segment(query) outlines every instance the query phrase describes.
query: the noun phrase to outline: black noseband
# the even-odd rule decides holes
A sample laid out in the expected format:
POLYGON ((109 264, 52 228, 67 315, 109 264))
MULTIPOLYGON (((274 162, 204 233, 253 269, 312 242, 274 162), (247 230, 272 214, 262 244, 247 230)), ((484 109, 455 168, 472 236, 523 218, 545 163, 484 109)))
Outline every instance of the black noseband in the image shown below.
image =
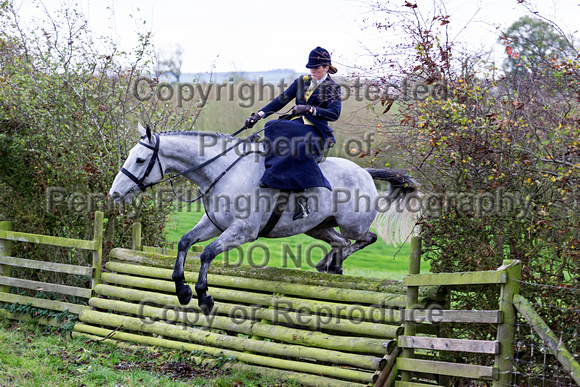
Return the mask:
POLYGON ((152 146, 141 141, 138 143, 154 151, 146 170, 143 176, 139 179, 126 169, 123 167, 120 171, 127 176, 138 186, 141 191, 143 191, 152 186, 156 183, 143 184, 144 180, 148 177, 154 167, 155 163, 159 163, 159 167, 161 172, 161 176, 163 176, 163 171, 159 157, 159 144, 160 140, 158 134, 155 134, 155 146, 152 146))

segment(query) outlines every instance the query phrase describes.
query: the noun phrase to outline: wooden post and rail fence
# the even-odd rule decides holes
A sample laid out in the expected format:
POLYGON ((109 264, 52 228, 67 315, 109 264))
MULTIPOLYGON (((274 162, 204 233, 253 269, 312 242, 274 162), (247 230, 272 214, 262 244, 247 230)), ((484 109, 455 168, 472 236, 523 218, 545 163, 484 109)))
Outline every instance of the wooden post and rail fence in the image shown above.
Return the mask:
MULTIPOLYGON (((67 310, 71 313, 78 314, 89 307, 85 305, 15 294, 10 292, 11 287, 47 292, 71 296, 88 300, 93 296, 93 289, 100 283, 102 266, 103 212, 94 212, 94 227, 93 240, 86 240, 63 238, 59 237, 18 232, 13 231, 11 222, 0 222, 0 302, 8 304, 14 303, 27 304, 36 307, 61 312, 67 310), (83 266, 20 258, 11 256, 11 246, 12 242, 22 242, 92 251, 92 266, 83 266), (84 288, 11 277, 11 268, 15 266, 25 268, 89 277, 91 281, 90 288, 84 288)), ((11 317, 4 309, 0 309, 5 317, 11 317)))
POLYGON ((401 381, 396 382, 396 387, 406 387, 428 385, 420 382, 430 379, 433 374, 437 376, 436 380, 440 381, 450 377, 485 380, 492 380, 494 386, 511 385, 514 350, 514 330, 516 315, 514 304, 514 297, 518 291, 521 266, 520 261, 505 261, 501 267, 494 271, 459 273, 419 274, 421 240, 417 238, 412 241, 409 276, 402 281, 407 289, 407 302, 404 319, 405 333, 398 338, 398 345, 403 348, 402 356, 397 361, 397 368, 401 373, 401 381), (468 310, 425 310, 417 308, 417 296, 420 286, 442 286, 451 287, 457 285, 483 285, 485 284, 495 284, 501 287, 499 306, 497 310, 476 311, 468 310), (496 340, 470 340, 450 338, 419 336, 416 333, 417 324, 425 323, 437 323, 496 324, 497 328, 496 340), (493 366, 453 363, 424 359, 425 356, 416 356, 415 350, 423 350, 486 354, 494 357, 493 366))
MULTIPOLYGON (((333 276, 312 272, 275 268, 233 267, 215 261, 207 279, 216 300, 216 315, 206 317, 200 314, 195 302, 184 308, 176 300, 171 274, 175 251, 142 246, 140 223, 134 223, 132 231, 132 249, 113 249, 102 273, 103 214, 96 211, 93 240, 81 240, 14 232, 10 222, 0 222, 0 302, 7 304, 19 303, 60 312, 67 310, 80 317, 74 333, 114 342, 126 342, 228 355, 237 359, 236 367, 251 369, 257 372, 283 374, 307 385, 330 386, 360 386, 364 385, 409 387, 445 385, 449 377, 488 380, 495 386, 511 385, 514 354, 514 332, 517 312, 532 326, 574 381, 580 385, 580 366, 573 356, 557 338, 525 298, 518 294, 521 265, 519 261, 505 261, 498 270, 466 273, 420 274, 421 238, 412 238, 409 274, 402 282, 349 276, 333 276), (496 284, 501 290, 497 311, 452 310, 439 296, 441 288, 468 284, 496 284), (92 265, 81 266, 11 257, 11 243, 25 242, 87 250, 92 252, 92 265), (91 277, 90 289, 11 277, 11 266, 91 277), (438 325, 450 322, 473 324, 495 324, 497 328, 496 340, 468 340, 440 337, 438 325), (437 354, 442 351, 474 353, 490 356, 488 365, 462 364, 440 361, 437 354), (11 287, 72 296, 85 300, 78 304, 14 294, 11 287)), ((191 258, 186 265, 186 282, 194 283, 200 262, 191 258)), ((7 318, 23 318, 0 308, 0 316, 7 318)), ((193 252, 200 252, 202 247, 194 246, 193 252)))
POLYGON ((450 377, 491 381, 494 387, 513 385, 513 372, 515 331, 517 312, 533 328, 575 383, 580 386, 580 366, 573 356, 542 319, 535 311, 533 307, 519 292, 521 272, 521 263, 517 260, 504 260, 502 266, 494 271, 457 273, 420 274, 420 260, 421 238, 412 238, 409 272, 403 283, 407 290, 407 303, 404 316, 404 335, 398 337, 398 345, 403 349, 402 354, 397 360, 397 367, 402 379, 394 384, 398 387, 415 387, 433 385, 423 383, 435 374, 440 381, 450 377), (468 310, 425 310, 417 309, 417 294, 421 286, 444 286, 448 289, 460 285, 495 285, 500 286, 499 306, 497 310, 478 311, 468 310), (469 340, 449 338, 418 336, 416 333, 417 327, 424 322, 438 323, 495 324, 497 328, 496 340, 469 340), (492 366, 452 363, 423 359, 415 355, 415 350, 458 352, 484 354, 494 357, 492 366), (430 375, 425 376, 426 369, 430 375))

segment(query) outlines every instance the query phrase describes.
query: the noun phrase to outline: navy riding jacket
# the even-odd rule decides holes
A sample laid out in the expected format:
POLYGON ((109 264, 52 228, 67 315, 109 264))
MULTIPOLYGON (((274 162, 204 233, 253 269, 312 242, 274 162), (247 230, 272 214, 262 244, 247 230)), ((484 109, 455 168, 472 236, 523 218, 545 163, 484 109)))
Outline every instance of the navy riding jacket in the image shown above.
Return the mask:
POLYGON ((328 75, 326 79, 316 88, 308 100, 305 100, 304 95, 311 83, 310 77, 306 76, 297 78, 286 90, 267 105, 261 109, 267 116, 278 111, 287 105, 290 101, 294 99, 296 105, 310 105, 316 107, 316 113, 313 115, 307 115, 304 117, 314 125, 328 147, 334 145, 335 139, 328 122, 335 121, 339 118, 341 111, 341 95, 340 86, 328 75))

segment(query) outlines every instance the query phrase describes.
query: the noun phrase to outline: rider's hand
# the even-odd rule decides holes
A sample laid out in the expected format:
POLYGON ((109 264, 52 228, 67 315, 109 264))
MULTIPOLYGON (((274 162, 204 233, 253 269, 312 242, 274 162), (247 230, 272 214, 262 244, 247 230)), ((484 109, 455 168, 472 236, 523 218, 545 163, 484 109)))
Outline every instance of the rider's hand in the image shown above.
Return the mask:
POLYGON ((314 110, 313 106, 307 105, 295 105, 292 110, 292 114, 296 115, 300 115, 313 114, 314 110))
POLYGON ((261 137, 260 136, 258 133, 255 133, 248 137, 249 142, 255 143, 259 142, 261 137))
POLYGON ((246 119, 245 124, 245 128, 252 128, 259 119, 261 119, 261 115, 258 113, 253 113, 251 116, 246 119))

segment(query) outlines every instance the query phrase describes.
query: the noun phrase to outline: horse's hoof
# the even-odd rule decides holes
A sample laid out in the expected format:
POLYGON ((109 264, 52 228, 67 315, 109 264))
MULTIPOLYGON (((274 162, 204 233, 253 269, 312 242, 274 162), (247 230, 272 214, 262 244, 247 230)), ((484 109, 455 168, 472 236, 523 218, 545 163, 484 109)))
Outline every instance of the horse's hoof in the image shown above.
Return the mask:
POLYGON ((200 300, 199 302, 199 306, 203 314, 206 316, 210 315, 211 312, 214 306, 214 301, 212 296, 207 296, 204 301, 200 300))
POLYGON ((180 290, 177 295, 179 301, 181 305, 188 305, 190 302, 192 298, 193 294, 190 286, 188 285, 184 285, 180 290))
POLYGON ((327 272, 330 274, 341 275, 343 274, 343 269, 341 268, 334 267, 330 267, 327 272))
POLYGON ((316 270, 321 273, 325 273, 328 272, 329 268, 329 267, 328 263, 323 261, 319 262, 316 266, 316 270))

